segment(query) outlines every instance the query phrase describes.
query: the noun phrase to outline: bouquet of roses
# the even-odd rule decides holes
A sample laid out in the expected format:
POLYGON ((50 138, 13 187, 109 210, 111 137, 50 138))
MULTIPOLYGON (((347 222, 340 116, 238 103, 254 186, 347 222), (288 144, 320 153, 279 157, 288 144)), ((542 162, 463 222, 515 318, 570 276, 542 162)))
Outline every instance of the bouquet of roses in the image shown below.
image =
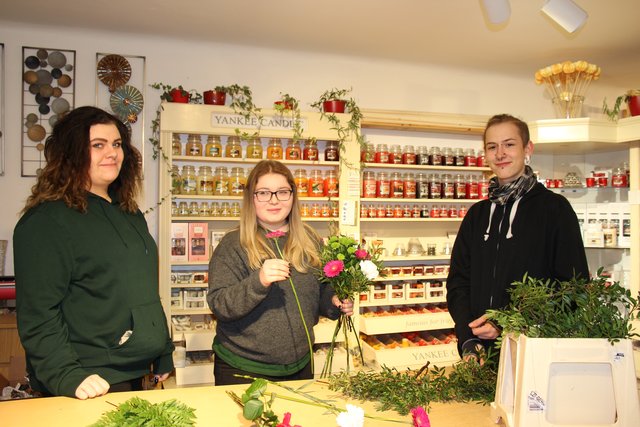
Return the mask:
MULTIPOLYGON (((382 264, 379 260, 380 248, 375 246, 367 250, 361 247, 356 240, 347 236, 340 235, 329 237, 321 251, 321 259, 323 267, 320 273, 320 281, 332 285, 337 296, 341 301, 347 299, 355 300, 361 292, 367 291, 369 286, 378 275, 382 264)), ((324 377, 331 373, 332 358, 336 340, 338 333, 342 330, 344 334, 345 342, 347 349, 347 371, 349 368, 349 344, 348 337, 350 332, 354 334, 358 345, 358 354, 362 363, 364 363, 358 334, 351 317, 342 314, 338 318, 321 377, 324 377)))

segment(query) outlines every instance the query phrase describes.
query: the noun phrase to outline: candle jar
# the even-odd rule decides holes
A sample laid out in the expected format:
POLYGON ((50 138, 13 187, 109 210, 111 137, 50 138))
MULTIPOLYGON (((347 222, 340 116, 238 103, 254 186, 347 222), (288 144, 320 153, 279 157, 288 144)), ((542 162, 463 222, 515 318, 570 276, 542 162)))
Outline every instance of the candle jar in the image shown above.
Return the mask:
POLYGON ((229 177, 229 195, 239 196, 243 194, 246 183, 246 177, 243 168, 239 167, 232 167, 229 177))
POLYGON ((308 197, 322 197, 324 194, 324 180, 323 175, 321 170, 311 170, 308 180, 308 197))
POLYGON ((387 144, 377 144, 374 159, 376 163, 389 163, 389 152, 387 144))
POLYGON ((402 158, 402 162, 403 164, 414 165, 416 164, 416 153, 413 145, 405 145, 403 149, 402 158))
POLYGON ((325 161, 339 161, 339 147, 337 142, 335 141, 328 141, 326 145, 324 153, 324 157, 325 161))
POLYGON ((203 151, 200 135, 198 134, 189 134, 188 141, 186 147, 186 155, 191 156, 201 156, 203 151))
POLYGON ((324 179, 324 196, 333 197, 339 197, 339 185, 337 175, 335 170, 329 170, 326 175, 324 179))
POLYGON ((486 199, 488 198, 489 190, 489 182, 486 176, 482 175, 478 182, 478 198, 482 199, 486 199))
POLYGON ((214 174, 214 185, 213 194, 218 195, 229 195, 229 180, 228 169, 225 167, 216 167, 214 174))
POLYGON ((230 216, 233 217, 239 217, 241 212, 240 203, 238 202, 233 202, 230 208, 230 216))
POLYGON ((231 215, 231 208, 229 202, 222 202, 220 206, 219 215, 221 217, 230 217, 231 215))
POLYGON ((418 173, 416 179, 416 197, 421 199, 425 199, 429 197, 429 183, 427 174, 423 173, 418 173))
POLYGON ((182 186, 182 178, 180 174, 179 168, 177 165, 173 165, 171 169, 172 185, 172 194, 181 194, 182 186))
POLYGON ((305 203, 300 205, 300 213, 301 217, 309 217, 310 215, 310 209, 308 204, 305 203))
POLYGON ((216 217, 220 216, 220 207, 218 203, 219 202, 212 202, 210 206, 210 215, 214 217, 216 217))
POLYGON ((171 206, 171 215, 173 216, 177 216, 179 215, 178 210, 178 206, 176 202, 174 201, 172 201, 171 206))
POLYGON ((437 166, 441 166, 442 164, 442 154, 440 149, 441 148, 433 146, 429 151, 429 164, 432 165, 437 166))
POLYGON ((375 149, 374 145, 370 143, 366 143, 366 144, 363 148, 361 145, 361 161, 364 162, 374 162, 375 160, 375 149))
POLYGON ((305 169, 296 169, 293 174, 294 176, 294 180, 296 187, 296 191, 300 196, 305 197, 307 196, 309 191, 308 184, 308 180, 307 173, 305 169))
POLYGON ((285 151, 285 158, 288 160, 300 160, 302 156, 302 152, 299 141, 295 140, 288 140, 288 142, 285 151))
POLYGON ((207 157, 222 157, 222 146, 220 138, 218 135, 209 135, 207 138, 207 143, 205 149, 204 155, 207 157))
POLYGON ((363 174, 363 179, 362 196, 365 198, 376 198, 376 182, 375 173, 371 171, 365 171, 363 174))
POLYGON ((242 149, 239 137, 235 136, 228 136, 227 143, 225 149, 225 157, 230 158, 242 158, 242 149))
POLYGON ((199 207, 198 202, 192 201, 189 205, 189 216, 199 216, 199 207))
POLYGON ((403 198, 403 194, 404 186, 402 177, 399 172, 392 172, 390 179, 390 186, 391 190, 390 195, 391 198, 403 198))
POLYGON ((182 174, 181 175, 182 179, 182 183, 181 194, 191 195, 195 195, 197 190, 197 178, 194 166, 190 165, 185 165, 182 170, 182 174))
POLYGON ((248 144, 246 153, 246 157, 250 159, 263 159, 263 148, 260 138, 255 137, 250 140, 248 144))
POLYGON ((454 199, 454 182, 450 174, 442 174, 441 189, 442 187, 441 194, 442 199, 454 199))
POLYGON ((442 194, 441 191, 442 190, 441 185, 440 176, 437 174, 432 174, 429 179, 429 199, 440 199, 442 194))
POLYGON ((186 201, 181 201, 178 206, 178 216, 188 216, 189 214, 189 209, 186 201))
POLYGON ((199 212, 199 216, 203 217, 207 217, 210 216, 211 213, 209 203, 205 201, 204 201, 200 203, 199 212))
POLYGON ((441 162, 442 160, 442 166, 455 166, 455 157, 453 151, 450 147, 445 147, 442 151, 442 157, 441 162))
POLYGON ((421 165, 429 165, 429 157, 428 148, 425 146, 421 146, 417 148, 416 160, 416 164, 421 165))
POLYGON ((412 199, 416 197, 416 181, 414 173, 405 173, 403 177, 403 197, 412 199))
POLYGON ((197 185, 196 193, 199 195, 212 195, 213 193, 214 181, 211 168, 210 166, 202 166, 198 168, 197 185))
POLYGON ((305 140, 303 152, 303 160, 317 161, 319 158, 319 153, 316 140, 312 138, 305 140))
POLYGON ((478 199, 479 197, 479 193, 478 182, 476 178, 473 174, 469 174, 467 178, 466 185, 467 186, 466 197, 468 199, 478 199))
POLYGON ((477 159, 474 148, 470 148, 465 151, 465 157, 464 166, 473 167, 477 166, 477 159))
POLYGON ((476 160, 476 166, 480 167, 484 167, 485 165, 485 154, 484 150, 479 150, 478 153, 476 160))
POLYGON ((402 164, 402 150, 400 146, 401 145, 393 144, 395 145, 391 145, 391 147, 389 151, 389 158, 388 162, 391 164, 402 164))
POLYGON ((181 141, 180 134, 173 134, 172 137, 172 155, 182 155, 182 145, 181 141))
POLYGON ((267 150, 267 159, 274 160, 282 160, 283 156, 283 149, 281 141, 279 138, 271 138, 268 145, 267 150))
POLYGON ((467 182, 462 174, 456 174, 454 181, 454 199, 467 199, 467 182))
POLYGON ((379 172, 376 177, 376 198, 390 198, 390 182, 387 172, 379 172))
POLYGON ((461 148, 456 148, 454 151, 454 162, 455 166, 457 166, 461 167, 465 165, 465 159, 464 150, 461 148))

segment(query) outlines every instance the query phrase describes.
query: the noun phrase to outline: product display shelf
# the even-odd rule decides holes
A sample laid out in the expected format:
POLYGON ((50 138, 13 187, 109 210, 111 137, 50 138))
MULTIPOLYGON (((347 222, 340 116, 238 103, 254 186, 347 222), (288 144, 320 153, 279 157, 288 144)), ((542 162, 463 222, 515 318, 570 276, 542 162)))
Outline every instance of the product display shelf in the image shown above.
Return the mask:
MULTIPOLYGON (((412 262, 417 261, 439 261, 444 260, 448 261, 450 258, 450 254, 442 254, 440 255, 435 255, 431 256, 423 255, 417 255, 395 256, 385 256, 380 258, 381 261, 386 262, 397 262, 408 261, 412 262)), ((400 219, 398 220, 404 221, 404 219, 400 219)))
POLYGON ((361 315, 359 324, 360 332, 369 335, 373 335, 408 332, 449 329, 453 328, 454 324, 449 312, 438 312, 436 313, 402 314, 383 316, 367 316, 361 315))
POLYGON ((487 167, 467 166, 452 166, 430 165, 400 164, 365 162, 363 166, 367 169, 390 169, 420 171, 456 172, 462 173, 463 172, 481 172, 488 173, 492 171, 487 167))
MULTIPOLYGON (((167 317, 212 315, 209 309, 190 309, 171 307, 171 291, 187 290, 202 287, 206 288, 207 284, 170 283, 168 279, 173 271, 178 272, 193 267, 203 272, 208 265, 208 259, 193 261, 171 259, 171 224, 206 224, 207 241, 209 257, 222 235, 235 226, 238 216, 179 215, 172 214, 169 203, 163 203, 159 209, 160 293, 167 317)), ((247 122, 230 108, 217 106, 165 103, 161 114, 160 129, 160 142, 164 153, 172 153, 172 143, 179 140, 184 152, 191 138, 186 135, 200 135, 199 141, 204 146, 209 140, 208 135, 218 135, 223 146, 229 142, 229 137, 236 135, 236 128, 251 135, 257 130, 251 122, 247 122), (235 124, 224 125, 227 121, 235 124)), ((327 120, 321 120, 318 113, 302 112, 301 116, 305 137, 313 136, 317 139, 321 161, 281 159, 282 163, 289 167, 292 171, 318 169, 324 172, 332 170, 339 176, 340 162, 323 160, 323 149, 326 142, 336 140, 338 135, 327 120)), ((170 154, 168 158, 168 166, 176 165, 179 170, 191 165, 197 171, 204 166, 213 169, 220 167, 239 168, 245 175, 260 159, 179 155, 170 154)), ((271 110, 262 110, 264 119, 260 134, 264 159, 267 152, 267 143, 270 138, 281 138, 282 142, 292 137, 291 120, 269 120, 270 117, 280 116, 278 112, 271 110)), ((180 385, 212 382, 212 365, 199 363, 179 369, 177 381, 180 385)), ((242 195, 188 194, 173 194, 171 200, 175 202, 197 203, 203 207, 203 202, 230 203, 242 203, 242 195)), ((314 226, 321 235, 326 235, 330 226, 340 218, 323 216, 309 216, 302 219, 314 226)), ((312 202, 326 208, 326 203, 341 202, 339 197, 314 197, 300 196, 300 203, 311 208, 312 202)), ((160 193, 164 194, 172 189, 172 176, 166 172, 167 165, 161 163, 159 177, 160 193)), ((320 343, 332 334, 333 323, 323 323, 317 326, 316 333, 320 343)), ((242 155, 246 154, 247 142, 242 140, 242 155)), ((343 230, 353 232, 354 226, 345 226, 343 230)), ((340 182, 340 187, 347 188, 347 181, 340 182)), ((194 350, 187 341, 187 353, 194 350)), ((344 121, 348 120, 348 116, 337 115, 344 121)), ((211 338, 205 334, 206 339, 211 338)))
POLYGON ((377 277, 373 282, 385 282, 407 280, 407 281, 426 280, 446 280, 447 275, 442 275, 435 274, 431 275, 392 275, 384 277, 377 277))
POLYGON ((362 203, 403 203, 424 204, 428 203, 433 204, 448 204, 452 203, 461 204, 474 204, 482 199, 445 199, 441 198, 439 199, 417 198, 364 198, 364 197, 360 199, 362 203))
POLYGON ((360 218, 360 222, 396 222, 398 221, 411 222, 460 222, 464 219, 458 217, 454 218, 360 218))
POLYGON ((613 188, 609 186, 601 188, 553 189, 567 197, 577 211, 589 203, 606 211, 610 210, 608 202, 627 202, 630 222, 630 230, 628 242, 616 248, 603 247, 586 249, 592 272, 601 265, 593 264, 606 258, 606 253, 616 251, 624 256, 614 255, 607 260, 617 269, 625 270, 624 283, 630 288, 632 295, 637 295, 640 289, 640 232, 640 183, 640 117, 621 118, 617 123, 603 119, 584 118, 543 120, 529 122, 530 133, 534 146, 534 158, 539 155, 552 158, 551 173, 557 174, 551 178, 562 178, 567 169, 567 165, 575 167, 583 166, 585 177, 594 165, 616 166, 622 161, 628 161, 630 174, 629 181, 629 188, 613 188))

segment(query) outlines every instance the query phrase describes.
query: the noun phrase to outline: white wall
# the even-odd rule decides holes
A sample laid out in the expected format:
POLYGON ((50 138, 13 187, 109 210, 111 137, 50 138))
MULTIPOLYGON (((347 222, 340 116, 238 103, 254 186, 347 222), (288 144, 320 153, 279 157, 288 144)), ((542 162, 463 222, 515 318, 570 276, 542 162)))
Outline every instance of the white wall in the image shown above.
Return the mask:
MULTIPOLYGON (((251 88, 257 105, 267 107, 283 93, 289 93, 299 99, 305 109, 325 90, 332 87, 351 88, 361 108, 373 108, 490 115, 505 112, 520 116, 526 121, 554 117, 552 106, 543 89, 534 84, 533 74, 517 77, 479 72, 472 69, 458 69, 313 53, 263 49, 234 45, 199 42, 128 34, 80 31, 59 27, 44 27, 0 21, 0 42, 5 44, 5 140, 6 172, 0 179, 0 239, 11 240, 14 226, 35 178, 20 178, 22 46, 76 50, 76 106, 95 105, 96 77, 96 52, 146 56, 146 83, 159 82, 204 91, 217 85, 246 84, 251 88)), ((143 208, 154 205, 157 198, 157 162, 151 158, 151 149, 145 149, 145 199, 140 203, 143 208)), ((596 83, 589 90, 585 111, 588 115, 597 115, 604 95, 614 98, 625 89, 606 88, 596 83)), ((145 103, 145 123, 150 124, 159 101, 159 92, 148 87, 144 89, 145 103)), ((152 234, 157 235, 157 218, 152 214, 147 217, 152 234)), ((9 247, 5 273, 13 274, 12 251, 9 247)))

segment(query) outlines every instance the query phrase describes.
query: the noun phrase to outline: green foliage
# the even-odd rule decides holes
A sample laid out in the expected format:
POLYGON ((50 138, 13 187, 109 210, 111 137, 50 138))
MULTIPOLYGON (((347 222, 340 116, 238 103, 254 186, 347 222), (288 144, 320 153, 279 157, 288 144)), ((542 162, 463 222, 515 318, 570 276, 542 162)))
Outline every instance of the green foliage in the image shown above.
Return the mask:
POLYGON ((130 426, 161 427, 185 427, 195 425, 195 414, 194 409, 183 404, 174 399, 155 404, 153 404, 146 400, 138 397, 133 397, 120 405, 114 410, 105 413, 92 427, 126 427, 130 426))
POLYGON ((625 95, 618 96, 615 101, 613 108, 609 109, 606 97, 603 101, 602 111, 609 119, 613 121, 617 121, 620 113, 622 102, 629 102, 630 97, 635 96, 640 96, 640 90, 634 89, 626 92, 625 95))
POLYGON ((383 366, 381 372, 368 372, 360 371, 351 376, 344 372, 330 376, 330 389, 340 392, 348 397, 360 400, 376 401, 376 408, 381 411, 394 410, 403 415, 407 414, 411 408, 419 406, 429 407, 431 402, 460 402, 477 401, 484 404, 489 404, 494 399, 497 376, 497 364, 494 357, 490 356, 484 364, 480 365, 476 360, 460 361, 450 369, 438 367, 429 368, 429 363, 417 371, 411 370, 401 371, 383 366))
POLYGON ((632 296, 630 291, 617 282, 610 284, 602 277, 601 268, 592 280, 574 279, 567 281, 560 281, 541 280, 526 276, 520 282, 514 282, 508 291, 510 295, 510 304, 503 309, 487 311, 488 318, 495 320, 505 333, 524 334, 531 338, 605 338, 612 342, 639 336, 631 331, 630 319, 638 318, 639 312, 638 300, 632 296))
POLYGON ((283 94, 281 92, 280 96, 279 103, 274 103, 274 109, 281 115, 289 114, 293 121, 293 133, 292 140, 301 140, 303 137, 303 129, 301 123, 301 115, 299 105, 299 101, 294 97, 287 93, 283 94))
POLYGON ((276 427, 279 421, 277 416, 270 407, 275 399, 275 395, 268 396, 266 393, 268 381, 260 378, 254 380, 240 398, 234 392, 228 391, 227 393, 243 410, 243 417, 248 420, 253 421, 257 427, 276 427))

